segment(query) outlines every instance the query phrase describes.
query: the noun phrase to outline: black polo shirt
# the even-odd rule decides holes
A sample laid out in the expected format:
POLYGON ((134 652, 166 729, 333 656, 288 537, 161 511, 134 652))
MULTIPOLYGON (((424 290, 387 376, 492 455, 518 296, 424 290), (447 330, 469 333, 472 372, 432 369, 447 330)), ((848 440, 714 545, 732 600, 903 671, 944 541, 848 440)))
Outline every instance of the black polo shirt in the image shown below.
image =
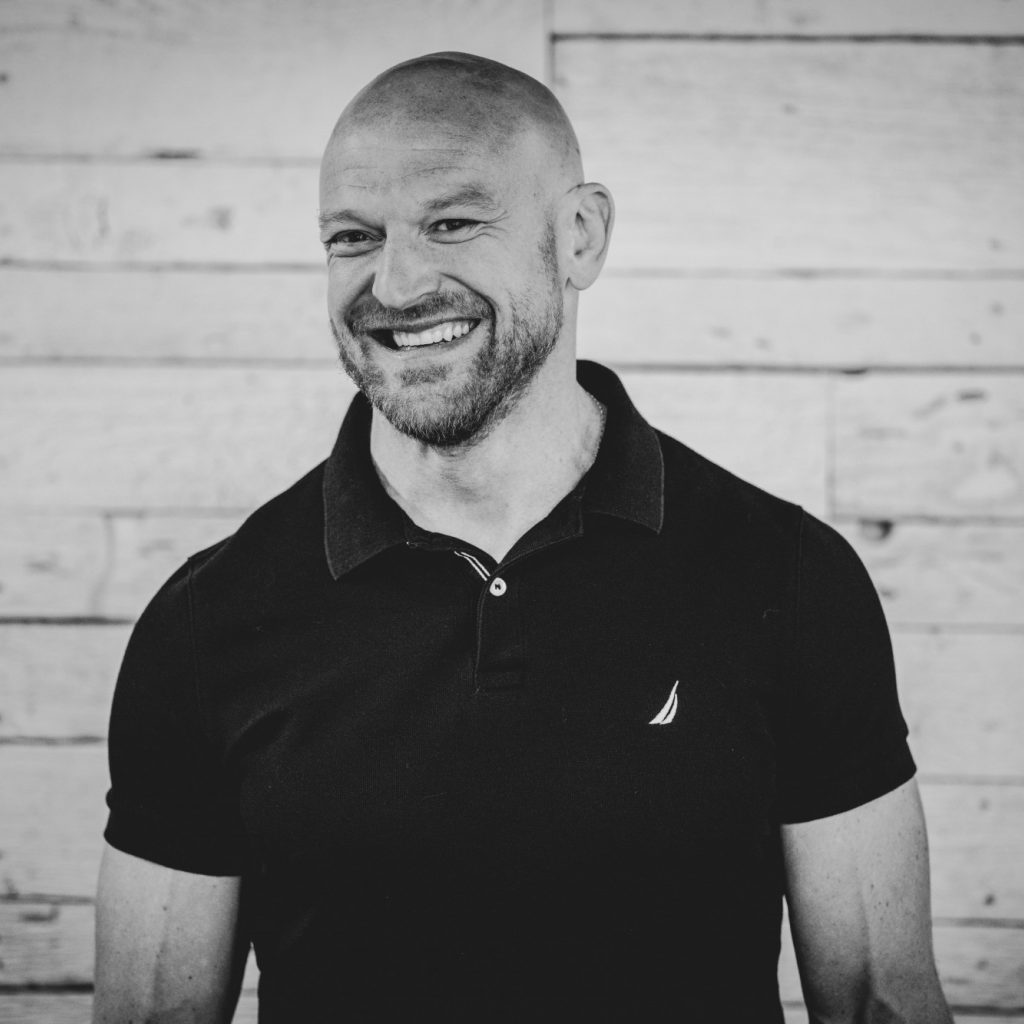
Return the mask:
POLYGON ((417 528, 383 492, 369 457, 370 406, 357 395, 329 460, 251 516, 231 538, 193 557, 158 593, 135 628, 118 681, 110 731, 109 843, 129 853, 183 871, 244 876, 243 903, 261 971, 260 1021, 781 1021, 776 976, 782 891, 779 824, 837 814, 889 791, 913 775, 885 625, 874 590, 856 556, 836 532, 794 507, 745 483, 647 425, 610 371, 581 362, 579 381, 608 407, 606 431, 595 464, 578 485, 497 564, 471 544, 417 528))

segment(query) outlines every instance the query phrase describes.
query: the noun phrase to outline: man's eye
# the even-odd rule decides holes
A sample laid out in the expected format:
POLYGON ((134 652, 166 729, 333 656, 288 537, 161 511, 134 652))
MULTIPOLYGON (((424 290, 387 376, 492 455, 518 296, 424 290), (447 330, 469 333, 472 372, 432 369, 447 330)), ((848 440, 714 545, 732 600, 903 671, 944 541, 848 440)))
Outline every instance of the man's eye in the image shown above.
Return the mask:
POLYGON ((477 222, 469 219, 459 219, 451 218, 438 221, 434 223, 433 228, 437 233, 446 234, 457 232, 474 226, 477 222))
POLYGON ((365 231, 353 229, 340 232, 331 237, 325 244, 326 249, 333 254, 342 254, 348 252, 361 252, 375 239, 365 231))

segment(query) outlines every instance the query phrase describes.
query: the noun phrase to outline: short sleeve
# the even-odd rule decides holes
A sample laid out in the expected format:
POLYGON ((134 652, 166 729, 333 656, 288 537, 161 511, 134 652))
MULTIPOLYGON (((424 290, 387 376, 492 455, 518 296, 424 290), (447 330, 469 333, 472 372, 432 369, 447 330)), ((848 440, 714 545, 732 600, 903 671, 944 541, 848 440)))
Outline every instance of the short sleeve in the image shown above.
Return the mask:
POLYGON ((110 789, 106 798, 110 812, 104 836, 113 848, 177 870, 213 875, 241 874, 243 844, 237 806, 215 748, 204 731, 197 687, 189 589, 189 570, 186 565, 163 586, 142 614, 133 631, 119 673, 112 705, 109 735, 110 789))
POLYGON ((864 804, 896 788, 914 775, 915 767, 907 742, 908 730, 899 705, 890 638, 878 596, 864 566, 848 543, 834 529, 803 513, 796 575, 794 629, 783 710, 780 750, 780 803, 783 821, 798 822, 830 816, 864 804))

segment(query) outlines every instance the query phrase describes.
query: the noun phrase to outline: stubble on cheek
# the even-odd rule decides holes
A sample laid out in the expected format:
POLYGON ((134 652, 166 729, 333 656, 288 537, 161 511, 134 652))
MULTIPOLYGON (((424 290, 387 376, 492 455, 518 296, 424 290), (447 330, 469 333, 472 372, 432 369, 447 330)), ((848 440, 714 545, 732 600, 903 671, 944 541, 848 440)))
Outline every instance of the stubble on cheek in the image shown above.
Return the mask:
MULTIPOLYGON (((378 360, 379 343, 350 329, 348 319, 342 319, 340 329, 331 316, 331 327, 343 367, 371 403, 399 431, 422 442, 442 448, 479 442, 508 414, 552 350, 562 325, 562 299, 559 285, 553 224, 549 224, 536 252, 544 272, 523 295, 508 300, 508 323, 500 329, 494 305, 477 294, 437 298, 438 311, 482 320, 478 328, 489 333, 470 360, 427 362, 385 371, 378 360)), ((374 328, 389 324, 385 314, 380 310, 375 321, 372 310, 360 311, 358 301, 350 312, 354 324, 374 328)))

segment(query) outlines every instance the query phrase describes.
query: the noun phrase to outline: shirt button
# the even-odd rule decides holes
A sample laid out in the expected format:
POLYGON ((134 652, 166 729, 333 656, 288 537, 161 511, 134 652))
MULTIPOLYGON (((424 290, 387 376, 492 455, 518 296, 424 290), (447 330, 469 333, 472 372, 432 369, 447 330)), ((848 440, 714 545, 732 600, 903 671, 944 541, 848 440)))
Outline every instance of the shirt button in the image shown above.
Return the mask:
POLYGON ((495 577, 492 581, 489 587, 490 594, 496 597, 503 596, 507 590, 507 583, 500 577, 495 577))

